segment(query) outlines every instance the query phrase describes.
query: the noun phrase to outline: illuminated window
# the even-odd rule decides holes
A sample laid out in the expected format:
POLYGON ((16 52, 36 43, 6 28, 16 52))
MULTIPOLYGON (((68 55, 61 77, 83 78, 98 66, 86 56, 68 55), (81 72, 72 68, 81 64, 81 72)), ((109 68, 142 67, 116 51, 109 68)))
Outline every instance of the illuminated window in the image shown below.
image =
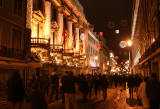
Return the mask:
POLYGON ((22 16, 22 0, 14 0, 14 13, 20 16, 22 16))
POLYGON ((14 29, 13 28, 12 35, 12 48, 22 49, 21 48, 21 35, 22 35, 21 31, 14 29))
POLYGON ((32 24, 32 36, 33 38, 37 38, 38 36, 38 23, 33 21, 32 24))

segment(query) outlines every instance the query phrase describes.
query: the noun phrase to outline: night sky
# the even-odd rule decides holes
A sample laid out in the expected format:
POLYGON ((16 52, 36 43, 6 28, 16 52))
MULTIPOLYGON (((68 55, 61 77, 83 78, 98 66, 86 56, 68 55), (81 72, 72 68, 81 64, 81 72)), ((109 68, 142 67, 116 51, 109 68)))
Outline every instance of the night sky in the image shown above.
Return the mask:
POLYGON ((119 46, 120 41, 124 40, 125 41, 130 39, 131 35, 131 28, 132 10, 133 6, 132 5, 133 0, 79 0, 79 1, 82 5, 84 7, 84 11, 86 18, 90 24, 93 24, 95 28, 94 31, 98 33, 101 32, 105 33, 104 34, 104 36, 107 41, 107 46, 114 52, 116 56, 119 56, 119 61, 122 61, 128 59, 128 52, 127 48, 123 49, 119 46), (118 34, 115 33, 115 29, 116 31, 117 29, 120 30, 120 33, 118 34))

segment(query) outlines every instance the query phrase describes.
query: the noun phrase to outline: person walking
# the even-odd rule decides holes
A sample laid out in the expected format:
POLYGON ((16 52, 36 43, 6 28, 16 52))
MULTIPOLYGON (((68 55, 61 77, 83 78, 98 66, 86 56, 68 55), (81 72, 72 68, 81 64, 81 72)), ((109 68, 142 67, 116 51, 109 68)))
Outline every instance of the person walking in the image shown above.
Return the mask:
POLYGON ((24 87, 22 80, 18 71, 14 71, 11 77, 7 82, 8 90, 8 101, 11 101, 13 103, 14 107, 14 109, 21 109, 22 107, 22 101, 25 99, 23 98, 27 96, 26 95, 24 87))
POLYGON ((101 86, 103 93, 103 97, 105 101, 107 97, 107 94, 108 82, 105 74, 104 74, 101 79, 101 86))
POLYGON ((109 77, 109 81, 111 88, 113 84, 113 75, 110 74, 109 77))
POLYGON ((92 92, 93 84, 93 79, 91 74, 88 74, 87 79, 88 83, 88 87, 89 97, 91 101, 92 92))
POLYGON ((148 76, 147 78, 146 76, 141 83, 139 88, 138 91, 138 99, 141 99, 142 101, 142 107, 145 109, 149 109, 150 108, 149 103, 149 99, 147 98, 146 91, 146 85, 149 80, 148 76))
POLYGON ((57 67, 56 69, 55 67, 54 72, 53 71, 50 77, 51 85, 50 83, 51 87, 51 92, 49 100, 50 103, 51 101, 51 99, 55 91, 56 95, 56 101, 58 101, 58 95, 59 81, 59 76, 57 74, 57 67))
POLYGON ((61 77, 61 81, 62 87, 61 86, 62 92, 62 104, 65 104, 65 91, 64 86, 65 82, 64 84, 65 81, 64 80, 68 74, 70 72, 66 71, 65 70, 65 74, 61 77))
POLYGON ((77 106, 75 92, 75 83, 77 82, 77 78, 76 80, 75 75, 74 77, 72 72, 70 72, 65 76, 64 76, 62 80, 63 86, 65 93, 65 108, 67 109, 71 109, 72 106, 73 109, 77 109, 77 106))
POLYGON ((136 74, 134 78, 135 82, 134 85, 135 83, 135 89, 137 98, 138 100, 138 89, 140 85, 140 84, 142 81, 141 77, 137 74, 136 74))
POLYGON ((88 82, 85 76, 83 75, 80 80, 80 85, 79 83, 80 87, 79 85, 80 89, 80 90, 83 94, 83 100, 85 104, 87 100, 88 90, 88 82))
POLYGON ((30 102, 31 103, 30 107, 31 105, 31 109, 47 109, 47 104, 45 98, 45 94, 39 87, 39 82, 37 81, 35 81, 32 86, 32 90, 28 97, 27 98, 27 102, 30 102))
POLYGON ((133 93, 134 81, 133 75, 129 75, 128 80, 128 84, 129 90, 130 98, 133 98, 133 93))
POLYGON ((147 97, 149 100, 150 105, 150 109, 159 109, 160 97, 160 83, 157 78, 157 74, 155 73, 151 73, 151 75, 150 79, 147 84, 146 87, 146 91, 147 97))
POLYGON ((94 76, 93 81, 95 93, 95 97, 97 98, 97 93, 99 89, 99 79, 97 74, 95 72, 94 76))

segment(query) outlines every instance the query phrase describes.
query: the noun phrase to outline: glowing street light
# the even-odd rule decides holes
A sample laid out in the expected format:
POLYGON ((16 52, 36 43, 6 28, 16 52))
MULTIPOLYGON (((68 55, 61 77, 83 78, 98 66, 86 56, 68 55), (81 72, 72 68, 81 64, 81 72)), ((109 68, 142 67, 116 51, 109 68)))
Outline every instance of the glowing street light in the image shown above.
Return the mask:
POLYGON ((99 58, 96 56, 95 59, 96 60, 99 58))
POLYGON ((128 41, 128 46, 131 46, 132 44, 132 42, 130 41, 128 41))

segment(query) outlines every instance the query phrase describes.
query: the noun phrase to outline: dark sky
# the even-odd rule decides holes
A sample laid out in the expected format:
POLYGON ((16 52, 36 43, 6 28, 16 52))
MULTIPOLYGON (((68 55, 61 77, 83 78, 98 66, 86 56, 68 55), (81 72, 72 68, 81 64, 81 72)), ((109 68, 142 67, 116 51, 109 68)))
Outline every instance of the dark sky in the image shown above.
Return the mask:
POLYGON ((104 34, 104 36, 107 41, 107 45, 114 53, 120 57, 120 60, 123 60, 124 57, 128 58, 128 55, 125 56, 123 52, 125 52, 128 50, 126 49, 121 49, 119 45, 120 41, 125 40, 125 41, 130 39, 131 35, 131 28, 132 10, 133 6, 132 5, 132 0, 79 0, 79 1, 82 5, 84 7, 84 11, 86 18, 90 24, 94 24, 95 29, 93 30, 98 33, 101 32, 105 33, 104 34), (110 22, 114 22, 115 26, 113 28, 109 28, 108 23, 110 22), (127 20, 127 26, 126 23, 122 23, 125 25, 121 26, 121 20, 127 20), (118 30, 116 29, 120 30, 120 33, 118 34, 115 33, 115 30, 118 30))

